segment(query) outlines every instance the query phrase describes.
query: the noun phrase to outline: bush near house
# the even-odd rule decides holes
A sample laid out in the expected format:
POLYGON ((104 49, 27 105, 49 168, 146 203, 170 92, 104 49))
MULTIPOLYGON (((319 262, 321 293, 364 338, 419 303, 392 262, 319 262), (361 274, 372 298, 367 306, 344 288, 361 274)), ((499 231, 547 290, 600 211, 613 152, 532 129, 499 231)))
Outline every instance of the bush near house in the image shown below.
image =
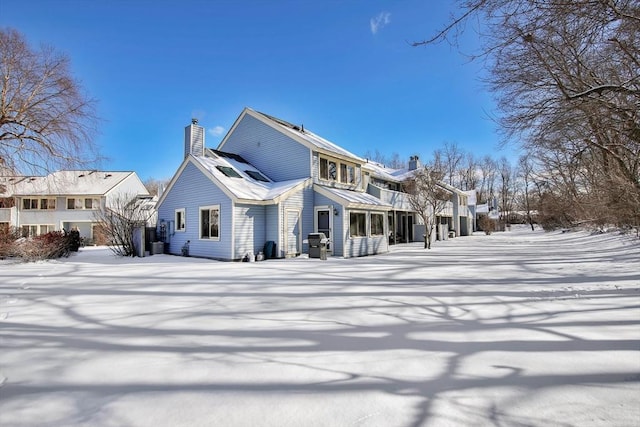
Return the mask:
POLYGON ((54 231, 41 235, 29 238, 21 237, 20 230, 13 228, 0 230, 0 258, 17 258, 27 262, 31 262, 48 259, 54 259, 68 256, 71 251, 77 251, 78 245, 74 234, 61 231, 54 231))

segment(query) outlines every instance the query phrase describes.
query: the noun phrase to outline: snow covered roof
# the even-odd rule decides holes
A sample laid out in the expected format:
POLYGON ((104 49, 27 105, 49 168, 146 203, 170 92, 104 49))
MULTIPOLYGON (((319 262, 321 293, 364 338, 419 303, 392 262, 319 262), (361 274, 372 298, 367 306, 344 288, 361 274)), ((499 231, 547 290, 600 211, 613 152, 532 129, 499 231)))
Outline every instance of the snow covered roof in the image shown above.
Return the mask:
POLYGON ((392 206, 389 204, 382 201, 376 197, 365 192, 342 189, 321 186, 317 184, 313 186, 315 191, 335 201, 348 208, 361 208, 377 210, 391 210, 392 206))
POLYGON ((222 190, 232 197, 239 200, 259 202, 274 202, 286 193, 308 180, 307 178, 278 182, 274 182, 264 174, 241 157, 235 154, 207 149, 204 156, 189 156, 201 169, 205 171, 218 182, 222 190))
POLYGON ((306 129, 302 126, 295 125, 281 119, 247 108, 246 107, 245 112, 263 121, 267 121, 276 127, 316 150, 336 155, 350 158, 361 163, 366 161, 362 158, 306 129))
POLYGON ((103 195, 107 193, 128 177, 135 173, 130 171, 108 171, 86 170, 83 171, 71 170, 53 172, 46 176, 32 177, 28 177, 15 184, 15 196, 40 195, 103 195))
POLYGON ((394 182, 400 183, 411 177, 415 172, 414 170, 402 169, 395 169, 389 168, 379 163, 369 160, 363 165, 363 169, 369 171, 372 176, 385 181, 394 182))

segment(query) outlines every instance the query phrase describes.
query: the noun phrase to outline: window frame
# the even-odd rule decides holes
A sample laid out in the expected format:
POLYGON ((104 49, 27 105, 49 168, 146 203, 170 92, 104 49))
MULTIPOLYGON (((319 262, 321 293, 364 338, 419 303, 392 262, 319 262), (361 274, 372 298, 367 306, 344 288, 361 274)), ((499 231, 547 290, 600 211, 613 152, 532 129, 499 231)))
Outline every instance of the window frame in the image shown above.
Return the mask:
POLYGON ((354 238, 364 238, 368 237, 367 234, 367 213, 364 211, 349 211, 349 238, 353 239, 354 238), (356 215, 356 232, 359 234, 353 234, 353 219, 356 215), (363 222, 358 221, 358 218, 362 218, 363 222))
POLYGON ((23 198, 22 201, 22 210, 38 210, 40 206, 38 198, 23 198))
POLYGON ((383 236, 385 235, 384 228, 384 216, 386 216, 382 213, 375 212, 371 212, 370 215, 370 224, 369 228, 370 232, 370 236, 375 237, 383 236), (380 229, 378 234, 378 232, 374 233, 374 223, 376 223, 376 221, 374 221, 374 217, 380 217, 380 229))
POLYGON ((186 208, 179 208, 174 210, 174 217, 175 231, 178 232, 185 232, 186 230, 186 208), (181 216, 182 221, 179 221, 179 220, 181 216))
POLYGON ((199 225, 199 230, 198 232, 199 240, 212 241, 220 241, 220 235, 221 213, 221 209, 219 204, 216 205, 200 206, 198 219, 199 225), (217 236, 211 237, 210 233, 212 225, 211 216, 211 211, 217 211, 217 236), (209 231, 208 236, 203 236, 203 228, 204 223, 203 218, 203 212, 208 211, 208 225, 209 231))
POLYGON ((56 198, 41 198, 40 201, 40 209, 43 210, 55 210, 56 208, 56 198))

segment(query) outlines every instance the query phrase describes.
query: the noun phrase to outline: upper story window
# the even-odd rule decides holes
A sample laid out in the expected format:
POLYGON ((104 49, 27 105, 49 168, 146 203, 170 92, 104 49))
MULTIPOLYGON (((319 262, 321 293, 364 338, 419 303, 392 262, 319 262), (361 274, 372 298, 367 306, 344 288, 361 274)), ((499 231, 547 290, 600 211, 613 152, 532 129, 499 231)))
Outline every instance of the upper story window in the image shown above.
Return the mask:
POLYGON ((23 210, 33 210, 37 209, 46 210, 54 210, 56 205, 56 198, 44 198, 40 199, 34 198, 22 198, 22 206, 23 210))
POLYGON ((319 157, 319 178, 323 180, 339 182, 346 184, 355 184, 356 180, 355 165, 347 163, 340 162, 322 157, 319 157))
POLYGON ((67 210, 96 210, 100 208, 100 203, 99 199, 93 198, 67 198, 67 210))

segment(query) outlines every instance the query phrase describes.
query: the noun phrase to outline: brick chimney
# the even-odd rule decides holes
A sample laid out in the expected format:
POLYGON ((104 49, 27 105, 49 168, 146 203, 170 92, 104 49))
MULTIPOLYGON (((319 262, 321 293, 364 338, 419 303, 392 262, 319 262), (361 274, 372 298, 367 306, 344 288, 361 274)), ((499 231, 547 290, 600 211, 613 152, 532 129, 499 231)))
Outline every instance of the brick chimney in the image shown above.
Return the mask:
POLYGON ((205 135, 203 127, 198 125, 198 119, 193 118, 190 125, 185 128, 185 146, 184 155, 185 159, 189 154, 196 156, 204 156, 204 151, 205 146, 204 139, 205 135))

